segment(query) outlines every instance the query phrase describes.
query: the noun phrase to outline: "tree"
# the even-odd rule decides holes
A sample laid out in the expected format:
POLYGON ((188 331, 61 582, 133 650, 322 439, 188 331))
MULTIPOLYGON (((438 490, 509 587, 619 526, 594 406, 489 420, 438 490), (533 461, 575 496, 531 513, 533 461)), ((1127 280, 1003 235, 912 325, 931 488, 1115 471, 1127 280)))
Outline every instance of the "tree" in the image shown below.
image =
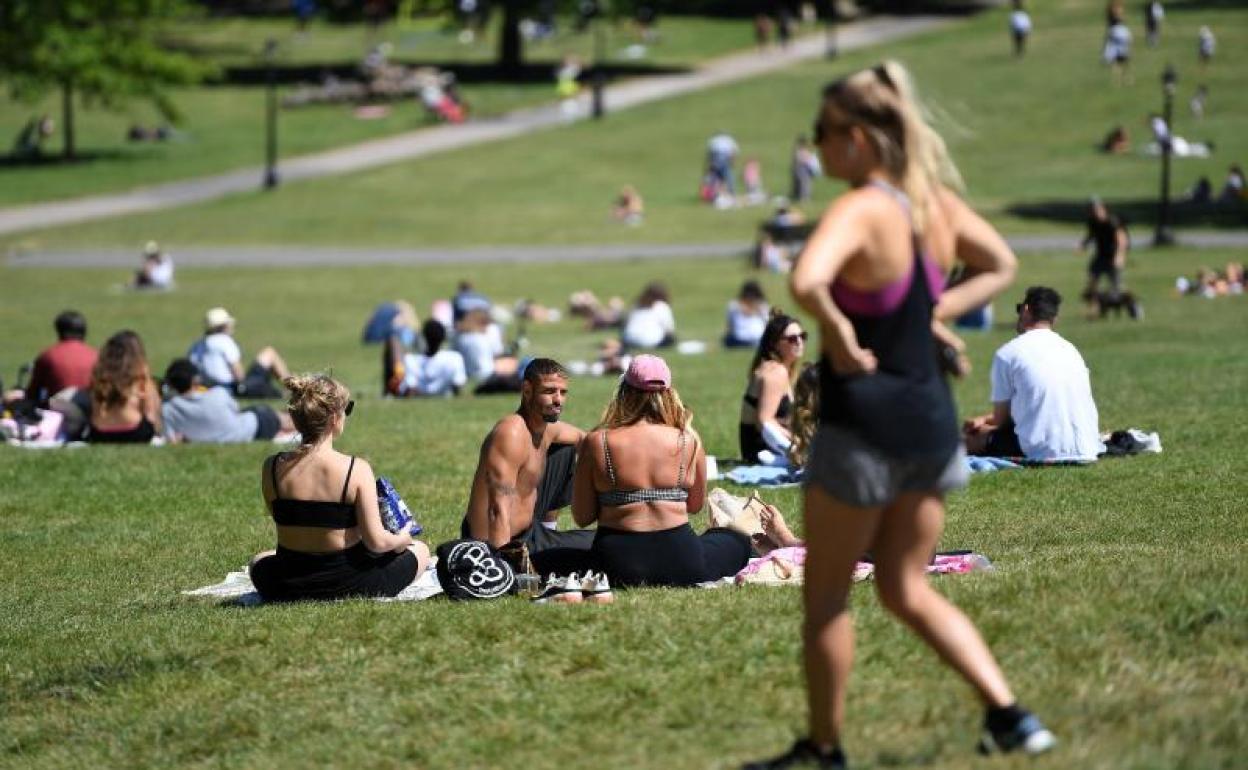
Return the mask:
POLYGON ((184 54, 167 49, 160 44, 159 32, 162 22, 168 20, 179 5, 178 0, 3 0, 0 4, 0 76, 16 98, 32 102, 59 88, 62 100, 63 155, 69 160, 75 156, 73 108, 75 96, 87 103, 114 109, 129 98, 149 99, 168 120, 176 120, 177 112, 166 90, 170 86, 196 82, 210 71, 209 67, 184 54))

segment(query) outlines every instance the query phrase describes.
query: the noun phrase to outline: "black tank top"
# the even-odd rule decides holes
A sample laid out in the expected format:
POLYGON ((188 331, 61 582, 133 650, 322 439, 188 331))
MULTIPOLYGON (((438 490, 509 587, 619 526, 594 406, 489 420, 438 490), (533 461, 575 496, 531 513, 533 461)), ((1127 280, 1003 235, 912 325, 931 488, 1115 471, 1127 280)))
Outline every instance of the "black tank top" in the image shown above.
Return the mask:
MULTIPOLYGON (((960 439, 952 395, 938 365, 935 342, 930 328, 934 303, 925 275, 919 240, 912 227, 913 277, 903 303, 893 312, 882 316, 860 316, 848 314, 861 347, 871 350, 879 363, 874 374, 844 376, 835 373, 826 355, 820 358, 820 422, 850 430, 868 443, 896 457, 947 456, 955 450, 960 439)), ((909 216, 908 202, 899 191, 889 189, 909 216)))
POLYGON ((346 500, 355 459, 352 455, 339 501, 317 501, 283 498, 278 489, 276 466, 279 455, 273 458, 270 465, 272 486, 275 496, 271 504, 272 516, 277 525, 312 527, 331 529, 348 529, 358 525, 354 506, 346 500))

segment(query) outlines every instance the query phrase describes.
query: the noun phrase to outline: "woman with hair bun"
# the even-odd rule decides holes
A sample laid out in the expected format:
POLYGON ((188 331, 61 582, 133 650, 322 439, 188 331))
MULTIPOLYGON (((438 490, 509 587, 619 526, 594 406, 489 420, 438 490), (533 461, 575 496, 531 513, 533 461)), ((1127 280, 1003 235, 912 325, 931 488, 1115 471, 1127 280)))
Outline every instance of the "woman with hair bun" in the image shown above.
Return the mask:
POLYGON ((911 628, 974 689, 986 709, 980 751, 1044 752, 1056 744, 1053 735, 1017 701, 992 654, 970 619, 929 585, 924 574, 944 527, 944 493, 965 484, 966 473, 954 402, 936 359, 936 335, 950 339, 942 322, 986 304, 1012 282, 1017 261, 1004 239, 953 191, 961 181, 942 140, 925 119, 905 68, 892 61, 848 75, 826 87, 814 128, 825 171, 848 182, 852 188, 830 204, 789 278, 794 299, 817 320, 821 331, 820 422, 805 475, 804 657, 809 709, 809 734, 783 755, 748 768, 845 767, 841 745, 846 691, 855 648, 848 598, 856 559, 869 550, 875 561, 875 584, 882 605, 911 628), (973 276, 945 292, 945 275, 960 260, 973 276))
POLYGON ((344 385, 324 374, 288 377, 283 383, 290 393, 288 411, 303 440, 296 450, 267 457, 262 466, 262 494, 277 529, 277 549, 257 555, 250 567, 252 582, 266 601, 345 598, 355 596, 395 596, 416 579, 430 563, 429 548, 406 531, 391 533, 384 528, 379 510, 374 473, 367 462, 334 450, 333 441, 342 434, 355 405, 344 385))
POLYGON ((773 310, 751 363, 750 376, 740 409, 739 432, 740 451, 746 463, 760 462, 760 453, 766 451, 784 460, 792 443, 791 422, 794 383, 805 349, 807 334, 797 320, 777 310, 773 310))
POLYGON ((747 563, 751 553, 749 539, 730 529, 713 528, 698 537, 689 525, 689 516, 702 510, 706 497, 706 457, 699 435, 690 427, 692 416, 673 387, 670 369, 661 357, 640 354, 633 359, 597 428, 582 439, 574 478, 573 517, 580 528, 599 522, 590 555, 614 587, 649 586, 687 586, 736 574, 747 563))

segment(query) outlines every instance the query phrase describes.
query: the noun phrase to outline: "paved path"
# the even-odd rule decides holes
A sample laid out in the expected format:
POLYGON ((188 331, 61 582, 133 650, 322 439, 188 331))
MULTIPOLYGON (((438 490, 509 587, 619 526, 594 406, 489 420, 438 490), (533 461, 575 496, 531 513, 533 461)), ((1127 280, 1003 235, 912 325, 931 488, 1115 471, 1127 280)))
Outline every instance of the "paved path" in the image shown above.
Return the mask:
MULTIPOLYGON (((265 266, 270 267, 466 264, 520 262, 587 262, 641 259, 718 258, 737 255, 744 259, 749 245, 741 242, 714 243, 451 247, 439 249, 378 249, 289 246, 191 247, 177 249, 173 255, 179 267, 265 266)), ((133 268, 139 256, 133 250, 56 250, 9 255, 7 265, 17 268, 133 268)), ((1021 235, 1007 238, 1015 250, 1021 253, 1052 251, 1070 252, 1081 234, 1072 228, 1071 234, 1021 235)), ((1179 233, 1179 247, 1202 248, 1225 247, 1248 247, 1248 231, 1193 231, 1179 233)), ((1135 248, 1152 248, 1146 242, 1135 248)))
MULTIPOLYGON (((569 118, 557 104, 512 112, 496 120, 481 120, 459 125, 445 125, 282 161, 279 172, 284 183, 347 173, 548 129, 586 118, 589 95, 583 98, 579 117, 569 118)), ((264 173, 260 166, 217 175, 135 189, 126 192, 0 209, 0 235, 192 204, 258 189, 264 173)), ((762 52, 753 50, 715 59, 693 72, 631 80, 607 88, 604 101, 608 113, 764 74, 826 54, 826 38, 821 34, 797 39, 788 48, 762 52)), ((846 51, 912 36, 948 23, 946 19, 931 17, 878 17, 837 27, 837 48, 846 51)))

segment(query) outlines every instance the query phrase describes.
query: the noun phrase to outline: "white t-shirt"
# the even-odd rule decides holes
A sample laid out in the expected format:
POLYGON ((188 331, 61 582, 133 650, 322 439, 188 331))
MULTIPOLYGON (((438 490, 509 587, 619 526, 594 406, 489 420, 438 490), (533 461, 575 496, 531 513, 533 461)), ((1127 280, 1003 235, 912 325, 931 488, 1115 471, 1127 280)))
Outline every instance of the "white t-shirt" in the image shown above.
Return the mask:
POLYGON ((174 275, 174 264, 172 258, 167 255, 163 255, 161 259, 157 260, 148 270, 148 277, 153 286, 164 288, 172 287, 174 275))
POLYGON ((491 324, 486 330, 478 332, 461 332, 456 335, 455 348, 463 358, 468 377, 479 380, 488 378, 494 373, 494 359, 503 352, 501 331, 496 324, 491 324))
POLYGON ((1030 33, 1032 29, 1032 23, 1029 15, 1024 10, 1015 10, 1010 17, 1010 26, 1012 31, 1017 34, 1026 35, 1030 33))
POLYGON ((403 382, 403 391, 415 391, 422 395, 450 395, 454 388, 461 388, 468 382, 463 357, 457 352, 449 350, 440 350, 433 357, 420 354, 406 354, 404 358, 405 372, 403 382))
POLYGON ((222 385, 232 384, 235 380, 232 364, 240 364, 242 351, 230 335, 219 332, 206 335, 194 343, 187 356, 196 366, 205 382, 222 385))
POLYGON ((1026 457, 1033 460, 1094 461, 1103 449, 1099 436, 1099 417, 1091 391, 1089 370, 1077 349, 1052 329, 1037 328, 1026 332, 1001 347, 995 354, 991 369, 991 400, 995 403, 1008 402, 1020 445, 1026 457))
POLYGON ((767 304, 762 304, 752 313, 747 313, 741 303, 736 300, 731 300, 728 305, 727 316, 729 335, 734 341, 758 344, 766 328, 770 311, 767 304))
POLYGON ((656 347, 675 331, 675 322, 671 307, 660 299, 647 308, 638 307, 631 310, 628 316, 622 336, 624 344, 631 347, 648 348, 656 347))

